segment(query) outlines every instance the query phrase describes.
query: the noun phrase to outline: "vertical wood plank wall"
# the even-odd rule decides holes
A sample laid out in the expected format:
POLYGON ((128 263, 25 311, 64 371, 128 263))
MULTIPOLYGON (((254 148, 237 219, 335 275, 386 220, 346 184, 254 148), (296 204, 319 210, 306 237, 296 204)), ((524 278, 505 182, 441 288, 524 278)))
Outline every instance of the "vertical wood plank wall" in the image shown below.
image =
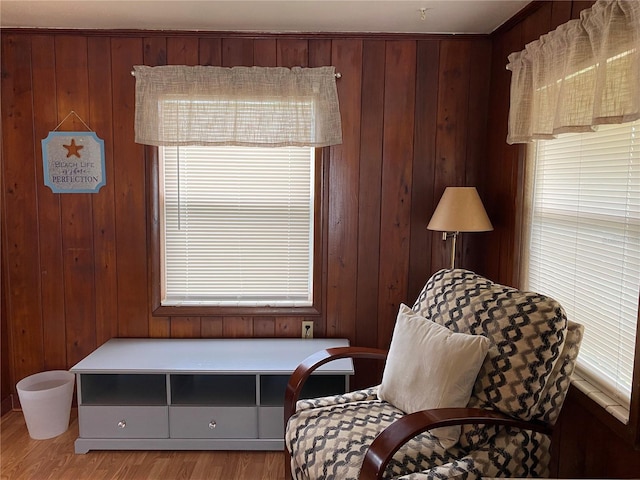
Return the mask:
MULTIPOLYGON (((344 75, 338 82, 345 142, 328 150, 322 313, 315 321, 316 336, 345 336, 358 345, 387 347, 399 302, 411 302, 430 273, 448 265, 448 253, 438 234, 424 228, 446 185, 477 185, 496 230, 491 233, 462 235, 458 263, 506 284, 518 285, 518 203, 522 193, 517 182, 522 172, 523 148, 506 144, 510 74, 505 69, 507 55, 590 7, 593 1, 542 2, 489 37, 310 35, 224 35, 102 32, 1 31, 2 88, 2 176, 1 401, 5 412, 7 396, 20 378, 39 370, 68 367, 113 336, 170 337, 299 336, 301 317, 155 317, 150 310, 149 253, 150 240, 148 197, 154 165, 145 162, 144 148, 133 142, 134 80, 130 73, 132 65, 195 64, 207 65, 308 66, 333 65, 344 75), (107 185, 97 194, 56 195, 44 186, 40 142, 72 109, 105 140, 107 185)), ((562 413, 554 441, 554 468, 559 477, 638 477, 640 456, 610 430, 572 391, 562 413)), ((362 386, 375 381, 379 364, 358 375, 362 386)), ((84 129, 71 117, 60 130, 84 129)))
MULTIPOLYGON (((134 78, 130 72, 136 64, 303 66, 334 65, 343 76, 337 82, 345 141, 328 149, 322 313, 314 319, 316 336, 347 337, 353 344, 388 347, 399 303, 411 303, 430 274, 448 264, 447 244, 425 226, 446 185, 475 184, 486 160, 482 141, 486 136, 491 47, 489 37, 314 35, 266 35, 135 32, 29 31, 3 30, 2 38, 2 220, 3 338, 9 348, 3 348, 3 399, 20 378, 41 370, 68 368, 111 337, 239 337, 300 336, 302 316, 186 317, 156 317, 151 313, 149 192, 154 166, 145 158, 145 147, 134 142, 134 78), (40 141, 72 111, 76 112, 59 126, 60 131, 85 130, 78 116, 105 141, 107 185, 95 194, 54 194, 44 184, 40 141)), ((459 263, 473 268, 479 265, 462 240, 459 263)), ((375 371, 360 377, 363 383, 375 381, 375 371)))

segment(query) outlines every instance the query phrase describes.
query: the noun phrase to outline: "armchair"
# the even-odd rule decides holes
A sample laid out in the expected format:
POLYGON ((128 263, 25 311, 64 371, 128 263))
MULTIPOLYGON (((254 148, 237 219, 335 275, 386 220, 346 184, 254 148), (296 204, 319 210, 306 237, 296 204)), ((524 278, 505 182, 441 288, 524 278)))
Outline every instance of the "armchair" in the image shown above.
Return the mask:
MULTIPOLYGON (((285 395, 285 473, 298 480, 327 479, 408 479, 548 476, 551 433, 564 401, 582 337, 583 327, 567 320, 562 307, 551 298, 496 284, 470 271, 456 269, 439 271, 430 278, 411 309, 421 322, 435 322, 453 332, 488 338, 488 352, 482 357, 477 376, 473 377, 466 406, 423 410, 408 413, 382 397, 381 390, 385 383, 400 319, 399 315, 390 351, 358 347, 332 348, 315 354, 304 361, 291 376, 285 395), (387 359, 382 385, 337 396, 299 400, 299 391, 309 375, 322 364, 343 357, 387 359), (460 426, 453 442, 446 441, 438 432, 450 426, 460 426)), ((426 384, 411 385, 412 392, 418 395, 433 388, 426 384)))

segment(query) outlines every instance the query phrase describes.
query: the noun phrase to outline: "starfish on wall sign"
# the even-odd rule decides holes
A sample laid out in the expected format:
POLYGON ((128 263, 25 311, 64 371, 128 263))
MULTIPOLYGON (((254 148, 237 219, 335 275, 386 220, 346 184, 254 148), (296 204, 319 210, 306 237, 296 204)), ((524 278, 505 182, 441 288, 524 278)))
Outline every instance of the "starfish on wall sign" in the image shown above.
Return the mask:
POLYGON ((76 157, 81 158, 81 156, 79 152, 79 150, 83 149, 85 147, 82 145, 76 145, 74 137, 73 139, 72 137, 71 142, 68 146, 63 144, 63 146, 68 152, 66 156, 68 158, 72 156, 70 155, 75 155, 76 157))

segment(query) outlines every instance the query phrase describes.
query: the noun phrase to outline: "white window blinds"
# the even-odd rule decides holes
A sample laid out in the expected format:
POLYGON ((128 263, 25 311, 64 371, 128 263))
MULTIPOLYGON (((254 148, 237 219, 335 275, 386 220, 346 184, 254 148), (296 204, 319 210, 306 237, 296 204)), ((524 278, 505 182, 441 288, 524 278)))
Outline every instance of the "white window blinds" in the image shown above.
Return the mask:
POLYGON ((270 306, 310 306, 312 302, 314 193, 313 189, 314 149, 302 147, 268 148, 246 147, 191 147, 161 147, 161 215, 163 270, 161 305, 270 306))
POLYGON ((569 318, 585 325, 585 334, 578 360, 578 371, 628 408, 631 394, 640 283, 640 121, 630 123, 600 126, 598 132, 563 135, 554 140, 538 141, 536 159, 532 210, 528 288, 554 297, 563 305, 569 318))

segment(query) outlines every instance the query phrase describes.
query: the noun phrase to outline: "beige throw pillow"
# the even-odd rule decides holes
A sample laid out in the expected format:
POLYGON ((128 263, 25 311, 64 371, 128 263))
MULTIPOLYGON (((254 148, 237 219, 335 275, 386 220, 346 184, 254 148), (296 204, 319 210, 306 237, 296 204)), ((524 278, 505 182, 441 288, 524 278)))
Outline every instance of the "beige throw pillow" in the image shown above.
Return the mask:
MULTIPOLYGON (((485 336, 456 333, 443 326, 419 316, 403 303, 400 307, 378 395, 380 399, 384 400, 407 413, 412 413, 426 409, 456 407, 466 407, 479 371, 489 347, 489 341, 485 336)), ((431 431, 440 441, 444 448, 449 448, 459 441, 460 426, 437 428, 431 431)))

